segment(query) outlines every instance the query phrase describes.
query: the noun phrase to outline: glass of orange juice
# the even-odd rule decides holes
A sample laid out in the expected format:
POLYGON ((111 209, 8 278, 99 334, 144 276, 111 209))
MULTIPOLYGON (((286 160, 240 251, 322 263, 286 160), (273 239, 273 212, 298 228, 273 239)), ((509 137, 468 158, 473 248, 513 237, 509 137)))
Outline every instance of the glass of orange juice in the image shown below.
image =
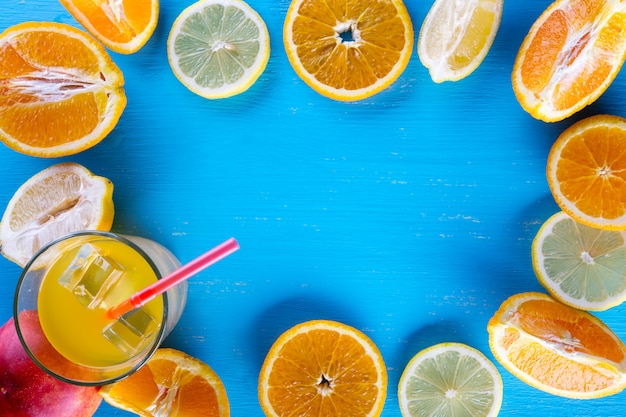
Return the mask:
POLYGON ((26 265, 19 280, 15 296, 14 315, 18 335, 28 353, 38 365, 51 375, 70 383, 82 385, 104 385, 118 380, 132 373, 145 363, 177 323, 186 304, 187 282, 182 282, 143 306, 133 310, 116 319, 111 319, 107 312, 109 308, 126 300, 133 294, 179 268, 181 264, 166 248, 148 239, 97 231, 82 231, 67 235, 42 247, 26 265))

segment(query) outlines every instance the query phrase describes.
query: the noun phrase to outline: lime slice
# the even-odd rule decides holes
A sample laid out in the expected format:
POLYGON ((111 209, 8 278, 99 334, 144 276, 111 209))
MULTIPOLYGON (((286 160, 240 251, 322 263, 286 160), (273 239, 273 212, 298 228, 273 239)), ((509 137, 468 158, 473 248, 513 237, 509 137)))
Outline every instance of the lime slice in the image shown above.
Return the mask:
POLYGON ((240 0, 200 0, 185 9, 174 22, 167 41, 168 59, 173 72, 180 82, 193 92, 203 97, 212 99, 229 97, 246 91, 259 77, 263 72, 269 59, 270 50, 269 33, 263 20, 249 5, 240 0))
POLYGON ((429 417, 433 416, 446 417, 470 417, 497 416, 502 402, 503 389, 501 377, 494 364, 476 349, 460 343, 441 343, 422 350, 411 359, 401 376, 398 389, 399 404, 403 417, 429 417))
POLYGON ((557 299, 563 303, 579 309, 601 311, 622 303, 626 297, 626 232, 596 229, 579 223, 563 212, 559 212, 548 219, 539 230, 532 244, 532 258, 534 270, 541 284, 557 299))

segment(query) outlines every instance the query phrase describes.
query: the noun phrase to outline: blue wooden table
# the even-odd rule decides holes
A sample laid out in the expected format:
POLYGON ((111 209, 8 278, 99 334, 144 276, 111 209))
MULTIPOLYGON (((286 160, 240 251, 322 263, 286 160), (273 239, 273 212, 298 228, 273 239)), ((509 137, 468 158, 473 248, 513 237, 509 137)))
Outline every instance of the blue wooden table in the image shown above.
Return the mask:
MULTIPOLYGON (((228 393, 233 417, 263 416, 257 397, 257 379, 264 356, 278 335, 296 323, 312 319, 334 319, 363 330, 381 348, 389 373, 389 387, 383 417, 400 416, 395 390, 403 368, 416 352, 437 342, 456 341, 474 346, 491 358, 485 324, 503 300, 516 292, 543 291, 532 271, 530 244, 541 223, 557 210, 544 177, 548 150, 559 133, 575 121, 598 112, 626 116, 626 79, 622 73, 596 103, 566 121, 550 124, 535 120, 522 110, 512 92, 510 76, 517 50, 531 25, 551 1, 506 1, 500 29, 488 57, 470 77, 455 83, 434 84, 414 52, 407 69, 389 89, 363 102, 338 103, 320 96, 301 81, 289 65, 282 45, 282 27, 289 0, 252 0, 248 3, 264 17, 270 31, 272 51, 266 71, 249 91, 233 98, 211 101, 192 94, 176 80, 167 62, 166 41, 173 20, 193 0, 162 0, 159 25, 147 45, 133 56, 110 53, 125 75, 128 104, 115 130, 100 145, 74 156, 50 160, 25 156, 0 145, 0 205, 2 211, 17 188, 34 173, 61 161, 75 161, 114 182, 116 213, 113 231, 148 237, 169 247, 184 263, 232 235, 240 241, 241 250, 190 280, 188 304, 181 321, 164 344, 204 360, 221 376, 228 393)), ((625 416, 626 393, 588 402, 554 397, 525 385, 498 365, 505 385, 501 416, 625 416)), ((29 19, 79 24, 55 0, 1 0, 0 30, 29 19)), ((4 258, 0 259, 0 316, 2 323, 11 317, 13 292, 21 269, 4 258)), ((626 340, 625 305, 597 315, 626 340)), ((407 1, 417 34, 431 1, 407 1)), ((103 403, 97 417, 128 415, 103 403)))

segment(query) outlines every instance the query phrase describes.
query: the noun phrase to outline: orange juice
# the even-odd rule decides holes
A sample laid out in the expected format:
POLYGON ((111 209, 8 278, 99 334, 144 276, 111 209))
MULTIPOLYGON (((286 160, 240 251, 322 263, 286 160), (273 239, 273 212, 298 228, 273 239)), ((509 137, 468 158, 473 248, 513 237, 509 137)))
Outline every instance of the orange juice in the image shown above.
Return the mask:
POLYGON ((151 318, 138 334, 129 336, 132 349, 125 349, 107 337, 107 328, 113 323, 106 313, 108 308, 127 299, 132 294, 156 281, 157 276, 153 267, 140 253, 118 240, 107 238, 97 238, 92 240, 72 243, 58 253, 46 272, 41 284, 37 303, 41 325, 46 338, 59 353, 74 363, 90 367, 103 367, 122 364, 152 345, 162 323, 164 307, 162 297, 158 297, 141 308, 151 318), (107 273, 101 264, 109 265, 109 261, 113 266, 109 272, 119 275, 118 280, 111 285, 103 299, 82 300, 80 295, 85 293, 84 287, 89 287, 90 283, 102 279, 107 273), (73 271, 84 268, 76 273, 85 285, 79 285, 73 289, 67 287, 68 271, 73 271), (94 264, 89 267, 84 266, 85 259, 81 254, 81 249, 95 256, 94 264))

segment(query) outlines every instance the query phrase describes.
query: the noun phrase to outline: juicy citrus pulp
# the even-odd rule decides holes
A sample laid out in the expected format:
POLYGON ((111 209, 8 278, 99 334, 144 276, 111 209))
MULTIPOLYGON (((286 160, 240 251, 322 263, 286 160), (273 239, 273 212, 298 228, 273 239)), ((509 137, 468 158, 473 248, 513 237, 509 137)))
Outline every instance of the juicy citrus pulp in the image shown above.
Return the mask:
POLYGON ((549 122, 562 120, 596 100, 610 85, 622 66, 626 53, 626 7, 623 2, 615 0, 604 1, 590 0, 557 0, 548 7, 534 23, 520 48, 515 61, 512 77, 513 89, 518 100, 524 109, 534 117, 549 122))
POLYGON ((593 227, 605 229, 626 229, 626 157, 626 119, 617 116, 603 115, 595 115, 582 120, 569 127, 557 138, 548 155, 547 170, 548 185, 559 207, 580 223, 593 227))
POLYGON ((159 12, 159 0, 118 0, 114 1, 106 0, 89 1, 79 0, 60 0, 61 4, 69 11, 76 20, 107 47, 115 52, 128 54, 136 52, 148 41, 157 25, 159 12))
POLYGON ((428 417, 432 416, 447 417, 497 417, 502 402, 503 390, 502 380, 494 364, 475 348, 459 343, 441 343, 425 349, 417 353, 406 366, 401 376, 398 388, 398 396, 402 417, 428 417))
POLYGON ((532 259, 535 272, 542 285, 558 300, 573 307, 585 310, 605 310, 623 302, 626 297, 626 231, 610 231, 593 228, 580 224, 563 212, 559 212, 548 219, 541 227, 532 243, 532 259))
POLYGON ((264 413, 269 417, 283 417, 297 415, 301 417, 318 417, 324 415, 340 417, 372 417, 380 415, 384 404, 387 386, 387 375, 384 362, 378 349, 368 337, 356 329, 341 323, 324 320, 315 320, 296 325, 281 335, 272 346, 263 364, 259 378, 259 399, 264 413))
POLYGON ((126 104, 122 73, 113 62, 103 47, 86 33, 69 25, 49 22, 26 22, 6 29, 0 36, 0 139, 9 147, 19 152, 34 156, 55 157, 74 154, 93 146, 99 142, 115 127, 126 104))
POLYGON ((47 243, 68 233, 81 230, 98 230, 109 231, 113 223, 114 209, 112 197, 113 185, 108 179, 94 175, 84 167, 75 163, 61 163, 52 166, 34 175, 18 188, 7 205, 0 224, 0 252, 6 257, 21 266, 25 265, 38 249, 47 243))
POLYGON ((412 52, 414 33, 410 17, 403 2, 399 0, 377 0, 328 2, 324 0, 292 0, 287 13, 284 25, 284 45, 289 61, 297 74, 312 88, 320 94, 334 99, 347 101, 367 98, 390 86, 406 68, 412 52))
POLYGON ((106 402, 115 407, 147 417, 167 416, 172 417, 228 417, 231 412, 225 387, 217 374, 205 363, 178 350, 167 348, 159 348, 148 362, 135 373, 125 379, 109 385, 103 386, 99 391, 106 402))
POLYGON ((503 6, 503 0, 469 0, 462 2, 458 2, 446 0, 436 0, 432 6, 423 23, 418 37, 418 54, 421 61, 429 70, 432 80, 438 82, 459 80, 471 74, 480 64, 484 59, 492 45, 500 24, 503 6))
POLYGON ((248 4, 240 0, 200 0, 185 9, 177 18, 172 27, 167 43, 169 63, 175 75, 181 83, 193 92, 205 98, 226 98, 243 92, 253 85, 263 72, 269 59, 270 48, 269 33, 263 20, 248 4))
POLYGON ((510 297, 501 306, 488 323, 489 343, 494 356, 507 370, 524 382, 538 389, 559 396, 583 399, 604 397, 622 391, 626 383, 624 368, 626 357, 626 346, 604 323, 589 313, 563 304, 547 295, 539 293, 522 293, 510 297))

